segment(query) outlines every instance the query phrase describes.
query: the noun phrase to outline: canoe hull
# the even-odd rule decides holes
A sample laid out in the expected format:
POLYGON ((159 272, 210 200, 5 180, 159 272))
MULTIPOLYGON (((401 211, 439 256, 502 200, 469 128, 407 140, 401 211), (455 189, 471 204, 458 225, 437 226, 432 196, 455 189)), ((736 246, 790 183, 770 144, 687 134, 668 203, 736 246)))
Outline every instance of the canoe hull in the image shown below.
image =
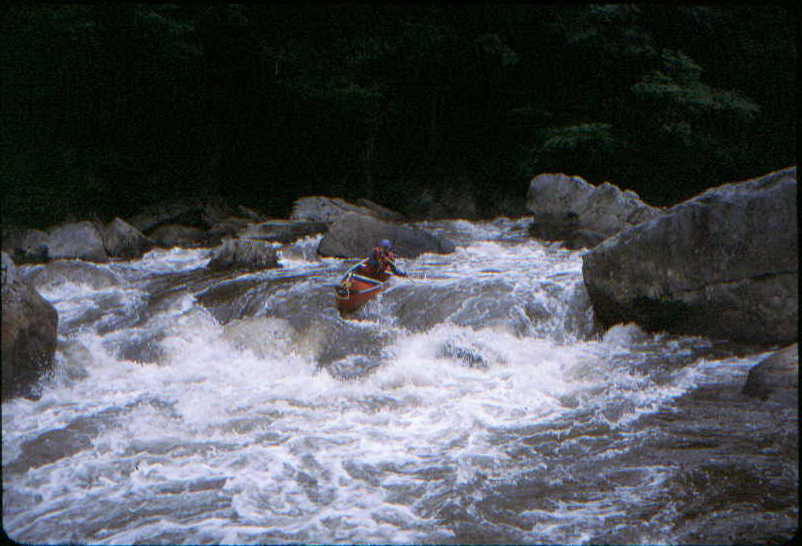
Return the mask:
POLYGON ((379 294, 385 287, 386 281, 391 276, 385 272, 376 278, 365 274, 358 270, 347 273, 340 283, 335 289, 337 307, 341 313, 349 313, 355 311, 379 294))

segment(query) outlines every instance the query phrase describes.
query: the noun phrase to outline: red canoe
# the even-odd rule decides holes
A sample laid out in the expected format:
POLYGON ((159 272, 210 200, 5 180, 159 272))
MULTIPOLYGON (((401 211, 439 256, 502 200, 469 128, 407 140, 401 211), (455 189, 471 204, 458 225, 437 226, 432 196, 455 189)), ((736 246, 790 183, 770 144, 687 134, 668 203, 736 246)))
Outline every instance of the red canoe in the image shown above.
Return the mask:
POLYGON ((391 274, 386 272, 380 274, 376 277, 367 275, 364 271, 363 263, 348 270, 348 271, 336 288, 336 294, 337 306, 340 312, 353 312, 373 298, 385 288, 385 282, 390 278, 391 274))

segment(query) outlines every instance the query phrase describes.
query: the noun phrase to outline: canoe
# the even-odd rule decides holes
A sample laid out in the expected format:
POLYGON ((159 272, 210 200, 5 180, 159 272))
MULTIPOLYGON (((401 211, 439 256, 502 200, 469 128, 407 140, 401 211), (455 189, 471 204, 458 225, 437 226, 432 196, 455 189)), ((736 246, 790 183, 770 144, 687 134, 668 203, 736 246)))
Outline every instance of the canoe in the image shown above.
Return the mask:
POLYGON ((377 276, 370 276, 365 273, 363 264, 358 264, 347 272, 335 290, 337 305, 340 312, 348 313, 356 310, 380 293, 385 287, 386 282, 392 275, 385 272, 377 276))

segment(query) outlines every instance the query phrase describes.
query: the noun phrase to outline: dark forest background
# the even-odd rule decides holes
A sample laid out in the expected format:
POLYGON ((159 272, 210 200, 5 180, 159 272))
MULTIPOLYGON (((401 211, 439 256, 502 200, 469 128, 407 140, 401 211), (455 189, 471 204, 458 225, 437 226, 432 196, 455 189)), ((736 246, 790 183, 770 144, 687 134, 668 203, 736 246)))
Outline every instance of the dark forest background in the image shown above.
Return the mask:
POLYGON ((480 4, 457 5, 113 4, 13 4, 3 10, 0 38, 2 101, 2 223, 43 227, 68 219, 126 217, 151 203, 189 196, 218 196, 284 217, 297 196, 319 194, 353 199, 364 197, 413 216, 425 210, 424 196, 463 194, 476 200, 481 215, 511 214, 524 205, 529 178, 544 171, 577 174, 595 184, 606 180, 637 192, 654 205, 672 204, 711 186, 756 176, 796 163, 797 35, 798 13, 779 6, 635 4, 553 6, 480 4))

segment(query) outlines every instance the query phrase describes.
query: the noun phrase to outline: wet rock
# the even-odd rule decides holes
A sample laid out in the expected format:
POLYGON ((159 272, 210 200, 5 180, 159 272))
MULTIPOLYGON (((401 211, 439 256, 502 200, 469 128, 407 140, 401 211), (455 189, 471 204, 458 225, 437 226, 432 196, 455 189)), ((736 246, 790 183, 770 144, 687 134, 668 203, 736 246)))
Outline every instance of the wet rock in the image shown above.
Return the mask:
POLYGON ((89 375, 87 368, 96 361, 91 351, 82 343, 76 340, 72 339, 64 342, 59 342, 58 349, 62 357, 61 363, 63 367, 65 375, 72 380, 79 380, 86 379, 89 375))
POLYGON ((455 248, 453 243, 418 228, 388 223, 373 217, 358 214, 348 213, 332 224, 318 247, 318 253, 323 256, 331 256, 347 258, 366 256, 381 239, 388 239, 393 241, 395 253, 400 257, 413 258, 425 253, 452 253, 455 248))
POLYGON ((774 353, 763 360, 750 370, 742 392, 746 395, 764 400, 773 400, 791 408, 798 408, 798 377, 799 373, 798 350, 798 343, 794 344, 774 353))
POLYGON ((150 239, 158 246, 165 248, 179 247, 188 248, 200 247, 204 245, 206 235, 206 231, 195 227, 172 224, 167 224, 159 227, 149 234, 150 239))
POLYGON ((49 230, 48 245, 48 254, 50 259, 78 259, 96 262, 108 262, 108 257, 101 233, 96 224, 88 221, 64 224, 49 230))
POLYGON ((448 341, 441 346, 437 354, 437 358, 448 358, 457 360, 465 363, 468 367, 485 369, 489 367, 488 361, 482 353, 481 348, 475 346, 465 345, 452 341, 448 341))
POLYGON ((101 234, 104 246, 108 255, 114 257, 131 259, 140 257, 154 246, 154 243, 141 232, 120 218, 116 218, 104 226, 101 234))
POLYGON ((161 332, 133 336, 129 339, 122 340, 115 347, 111 348, 113 352, 118 358, 142 364, 162 363, 166 357, 166 352, 160 344, 160 341, 166 336, 161 332))
POLYGON ((2 400, 17 396, 35 397, 35 385, 42 375, 52 370, 57 339, 58 314, 52 305, 47 301, 27 283, 17 279, 3 284, 2 289, 2 400))
POLYGON ((86 285, 97 290, 119 285, 119 280, 115 274, 102 267, 89 263, 70 260, 59 260, 47 264, 29 275, 28 280, 33 287, 39 290, 51 289, 61 284, 68 283, 79 285, 86 285))
POLYGON ((577 229, 569 234, 564 240, 563 247, 569 250, 577 250, 585 248, 593 248, 606 239, 605 235, 591 230, 583 229, 577 229))
POLYGON ((605 238, 660 215, 662 210, 643 203, 635 192, 622 190, 608 182, 595 186, 576 176, 561 174, 539 174, 530 183, 527 195, 527 207, 534 215, 534 221, 530 232, 535 238, 552 241, 561 240, 571 241, 571 247, 595 246, 605 238))
POLYGON ((46 232, 34 229, 21 229, 12 227, 3 229, 2 240, 2 249, 10 255, 17 264, 30 263, 40 263, 48 261, 48 235, 46 232))
POLYGON ((370 216, 389 221, 398 219, 399 214, 372 203, 368 206, 361 206, 350 203, 342 199, 322 196, 307 196, 295 201, 290 218, 292 220, 301 220, 309 222, 315 222, 332 223, 348 213, 353 213, 370 216))
POLYGON ((330 375, 336 379, 345 380, 355 380, 365 377, 378 368, 382 364, 378 361, 361 355, 353 355, 346 358, 330 363, 326 368, 330 375))
POLYGON ((768 344, 795 342, 798 336, 798 265, 796 168, 792 167, 757 179, 715 188, 670 209, 664 214, 609 238, 583 257, 583 277, 597 317, 605 327, 616 323, 634 321, 647 329, 706 336, 747 343, 768 344))
POLYGON ((301 238, 326 232, 328 229, 328 224, 324 222, 281 220, 271 220, 260 223, 248 225, 244 230, 239 233, 239 237, 250 239, 275 242, 288 243, 301 238))
POLYGON ((270 243, 246 239, 226 239, 221 246, 215 250, 207 267, 214 270, 237 268, 254 270, 280 267, 276 251, 270 243))

